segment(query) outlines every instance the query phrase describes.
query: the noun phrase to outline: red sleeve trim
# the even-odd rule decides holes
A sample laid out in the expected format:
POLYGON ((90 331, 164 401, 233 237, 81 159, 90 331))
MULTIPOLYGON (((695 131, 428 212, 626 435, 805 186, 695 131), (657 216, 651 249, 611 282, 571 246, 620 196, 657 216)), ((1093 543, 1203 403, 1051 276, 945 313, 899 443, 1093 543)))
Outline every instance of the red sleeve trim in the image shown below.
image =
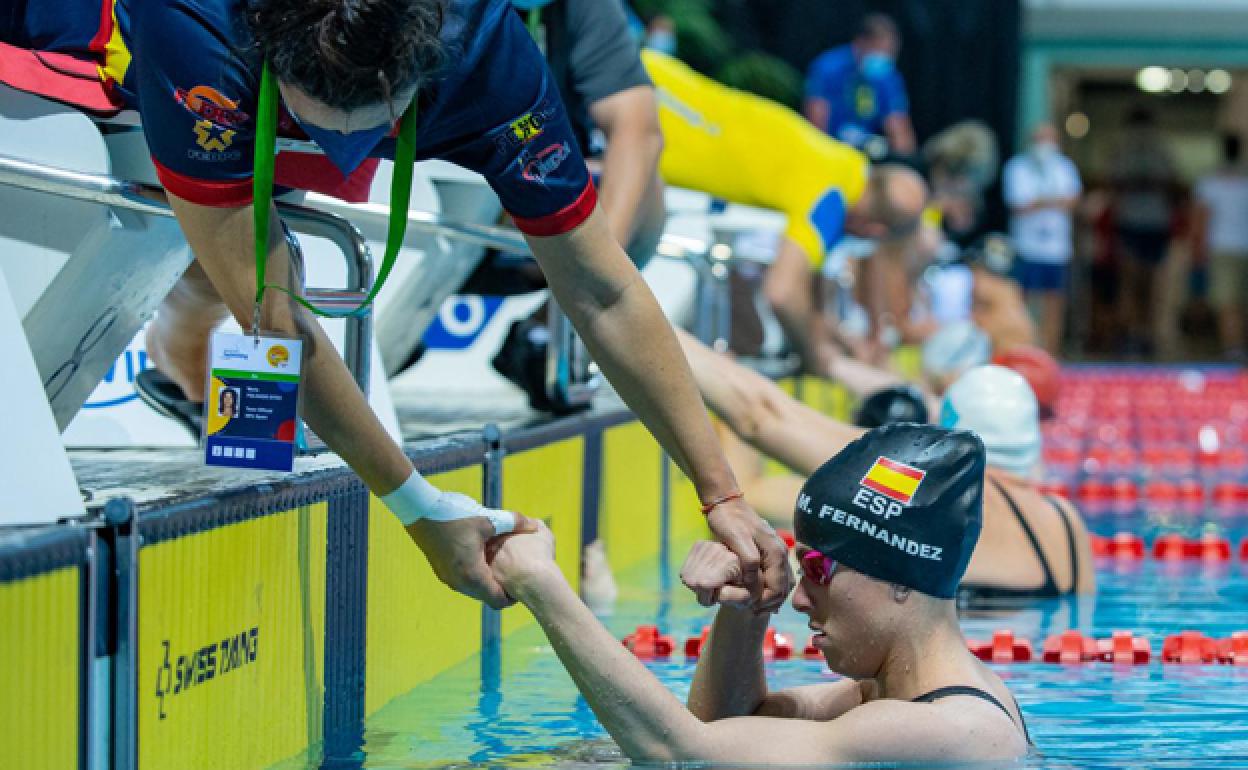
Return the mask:
POLYGON ((236 208, 251 204, 253 193, 253 182, 251 178, 225 181, 209 181, 186 176, 167 168, 153 158, 153 162, 159 179, 167 191, 194 204, 225 208, 236 208))
POLYGON ((534 218, 526 218, 513 215, 513 219, 518 229, 528 235, 543 237, 565 234, 581 225, 593 212, 597 204, 596 189, 591 179, 575 201, 564 208, 552 214, 534 218))

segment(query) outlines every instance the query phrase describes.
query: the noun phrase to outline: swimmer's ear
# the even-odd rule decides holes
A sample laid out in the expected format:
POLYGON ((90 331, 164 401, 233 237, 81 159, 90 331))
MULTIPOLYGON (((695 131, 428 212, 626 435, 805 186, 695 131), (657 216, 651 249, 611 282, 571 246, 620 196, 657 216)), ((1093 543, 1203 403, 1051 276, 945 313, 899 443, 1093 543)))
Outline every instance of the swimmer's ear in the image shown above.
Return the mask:
POLYGON ((892 592, 894 601, 901 605, 906 602, 912 590, 904 585, 892 584, 892 592))

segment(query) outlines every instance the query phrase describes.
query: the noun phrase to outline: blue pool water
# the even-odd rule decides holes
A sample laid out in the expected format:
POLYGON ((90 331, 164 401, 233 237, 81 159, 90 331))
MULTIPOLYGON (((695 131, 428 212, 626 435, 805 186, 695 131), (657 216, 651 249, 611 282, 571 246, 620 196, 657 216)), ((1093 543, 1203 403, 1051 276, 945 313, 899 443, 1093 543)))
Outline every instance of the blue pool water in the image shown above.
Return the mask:
MULTIPOLYGON (((1248 669, 1221 665, 1162 665, 1157 661, 1163 636, 1192 628, 1220 638, 1248 627, 1248 565, 1235 560, 1229 565, 1169 564, 1097 565, 1101 592, 1095 600, 1056 600, 1021 610, 965 611, 963 623, 969 638, 988 639, 996 628, 1009 628, 1037 644, 1049 635, 1073 628, 1099 636, 1126 629, 1151 638, 1155 661, 1147 666, 1016 664, 995 667, 1012 688, 1026 716, 1038 750, 1026 763, 1027 768, 1248 768, 1248 669)), ((504 644, 501 674, 483 687, 481 668, 473 661, 396 700, 369 721, 361 765, 372 768, 471 766, 613 767, 626 765, 581 698, 537 628, 529 628, 504 644)), ((622 576, 622 599, 605 621, 618 638, 642 623, 656 623, 680 644, 710 621, 710 612, 696 605, 682 588, 663 592, 657 566, 622 576)), ((776 688, 818 682, 831 676, 820 661, 793 660, 769 664, 769 682, 776 688)), ((1106 535, 1126 528, 1148 534, 1177 528, 1152 516, 1093 518, 1091 528, 1106 535)), ((686 695, 693 669, 678 652, 670 661, 650 663, 651 670, 680 697, 686 695)), ((800 642, 805 640, 805 618, 787 607, 774 624, 800 642)), ((1223 522, 1218 526, 1238 542, 1248 526, 1223 522)))

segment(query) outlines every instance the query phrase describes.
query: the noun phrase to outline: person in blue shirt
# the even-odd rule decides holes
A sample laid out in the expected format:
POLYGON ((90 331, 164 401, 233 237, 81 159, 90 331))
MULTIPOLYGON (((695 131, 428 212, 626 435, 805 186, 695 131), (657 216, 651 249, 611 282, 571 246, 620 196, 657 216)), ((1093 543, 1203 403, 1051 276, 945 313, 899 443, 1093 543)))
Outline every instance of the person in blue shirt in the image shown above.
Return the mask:
POLYGON ((902 43, 896 24, 884 14, 870 14, 865 19, 852 43, 826 51, 813 61, 807 75, 804 112, 809 120, 831 136, 861 149, 866 148, 873 138, 882 137, 887 141, 889 152, 898 155, 910 155, 915 152, 916 143, 904 81, 894 65, 902 43))
MULTIPOLYGON (((249 329, 257 287, 252 175, 261 73, 267 64, 280 92, 282 132, 314 141, 325 154, 280 153, 275 167, 277 185, 328 192, 350 200, 366 196, 377 157, 393 154, 395 123, 413 103, 418 111, 416 157, 444 159, 484 175, 524 234, 558 301, 617 390, 687 474, 699 492, 711 529, 743 559, 759 611, 778 608, 792 586, 784 545, 744 500, 721 450, 674 334, 652 294, 609 230, 567 115, 542 56, 507 0, 114 0, 101 6, 100 0, 30 0, 0 21, 0 82, 75 103, 83 77, 70 77, 64 91, 54 87, 67 67, 57 57, 96 62, 104 94, 140 112, 153 162, 196 261, 162 305, 148 335, 148 352, 170 386, 191 402, 203 401, 207 340, 228 312, 249 329)), ((309 425, 396 515, 448 585, 500 608, 512 602, 487 568, 484 544, 496 535, 533 527, 524 517, 438 490, 425 481, 381 424, 314 315, 277 291, 267 293, 259 315, 262 330, 304 339, 303 412, 309 425)), ((299 292, 302 272, 286 244, 278 211, 270 210, 267 282, 299 292)))

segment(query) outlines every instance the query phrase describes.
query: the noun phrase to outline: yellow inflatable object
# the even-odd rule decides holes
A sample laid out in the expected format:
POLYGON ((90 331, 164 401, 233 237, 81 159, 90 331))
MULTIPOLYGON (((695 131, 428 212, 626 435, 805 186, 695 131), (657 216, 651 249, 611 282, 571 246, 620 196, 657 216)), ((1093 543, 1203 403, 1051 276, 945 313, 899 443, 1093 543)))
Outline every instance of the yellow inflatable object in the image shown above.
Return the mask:
POLYGON ((641 57, 658 91, 660 120, 666 146, 659 169, 666 182, 737 203, 780 211, 789 217, 785 234, 805 252, 814 268, 819 266, 840 237, 845 211, 859 201, 866 187, 869 167, 867 157, 852 147, 829 138, 795 112, 772 101, 728 87, 699 74, 680 61, 647 49, 641 57))

